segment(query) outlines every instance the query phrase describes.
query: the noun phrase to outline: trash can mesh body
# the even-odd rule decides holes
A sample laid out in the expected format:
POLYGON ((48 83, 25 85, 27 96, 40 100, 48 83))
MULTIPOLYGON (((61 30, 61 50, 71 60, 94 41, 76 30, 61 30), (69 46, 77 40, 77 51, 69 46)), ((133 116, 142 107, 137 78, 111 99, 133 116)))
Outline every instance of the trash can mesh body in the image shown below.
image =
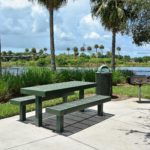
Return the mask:
POLYGON ((104 65, 100 67, 96 73, 96 78, 95 76, 97 85, 96 90, 96 94, 101 95, 112 96, 112 74, 109 68, 105 65, 104 65))

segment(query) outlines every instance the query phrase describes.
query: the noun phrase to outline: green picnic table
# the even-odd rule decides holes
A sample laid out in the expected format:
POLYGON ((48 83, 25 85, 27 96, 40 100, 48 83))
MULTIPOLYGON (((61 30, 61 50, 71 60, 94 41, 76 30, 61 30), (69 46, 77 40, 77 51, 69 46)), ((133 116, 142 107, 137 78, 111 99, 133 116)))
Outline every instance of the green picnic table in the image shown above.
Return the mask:
POLYGON ((66 94, 70 92, 79 91, 79 99, 83 99, 84 97, 84 90, 88 88, 96 87, 96 83, 92 82, 75 81, 71 81, 69 82, 58 83, 52 84, 43 85, 39 86, 35 86, 31 87, 21 88, 21 92, 22 94, 31 95, 35 95, 36 99, 35 97, 36 116, 36 125, 38 126, 42 126, 42 102, 44 98, 48 98, 57 95, 61 95, 66 94))

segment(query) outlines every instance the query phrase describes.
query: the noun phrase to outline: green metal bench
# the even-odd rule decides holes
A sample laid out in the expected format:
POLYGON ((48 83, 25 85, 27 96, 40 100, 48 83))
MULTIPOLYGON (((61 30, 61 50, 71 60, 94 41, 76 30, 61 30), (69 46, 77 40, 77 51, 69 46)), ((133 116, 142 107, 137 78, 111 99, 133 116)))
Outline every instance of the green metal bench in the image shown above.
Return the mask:
MULTIPOLYGON (((20 97, 11 99, 9 102, 14 105, 19 105, 19 109, 20 113, 19 112, 20 119, 18 120, 22 121, 25 121, 26 119, 26 105, 30 104, 34 104, 35 102, 35 98, 37 97, 33 96, 23 96, 25 97, 20 97)), ((73 95, 74 93, 75 92, 71 92, 66 94, 61 95, 63 94, 59 95, 59 94, 56 96, 52 96, 48 98, 43 98, 43 102, 44 101, 56 98, 63 97, 63 101, 66 102, 67 102, 67 98, 69 95, 73 95)))
POLYGON ((110 96, 94 95, 96 96, 89 97, 75 101, 67 103, 65 103, 54 106, 46 108, 46 112, 52 114, 53 114, 57 116, 56 127, 56 131, 59 133, 63 132, 64 116, 66 114, 71 113, 75 111, 81 110, 92 106, 98 105, 98 114, 99 116, 103 116, 103 103, 110 101, 111 101, 111 97, 110 96))

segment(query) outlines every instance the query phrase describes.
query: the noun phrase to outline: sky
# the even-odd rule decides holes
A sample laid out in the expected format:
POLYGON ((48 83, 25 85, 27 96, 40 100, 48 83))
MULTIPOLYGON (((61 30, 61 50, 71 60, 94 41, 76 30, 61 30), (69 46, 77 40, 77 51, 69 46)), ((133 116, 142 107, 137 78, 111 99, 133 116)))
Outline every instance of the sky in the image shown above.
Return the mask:
MULTIPOLYGON (((32 3, 27 0, 0 0, 0 35, 2 42, 2 51, 6 51, 11 50, 15 52, 19 52, 24 51, 25 48, 30 48, 34 47, 38 50, 45 47, 49 49, 49 15, 47 10, 42 6, 36 3, 32 3)), ((91 15, 90 0, 78 0, 74 1, 72 0, 68 0, 67 4, 58 10, 54 12, 54 24, 55 38, 56 54, 65 52, 67 47, 70 47, 71 49, 76 46, 80 48, 80 47, 84 45, 93 47, 96 44, 101 45, 102 43, 105 47, 104 52, 111 51, 111 41, 112 37, 111 32, 105 30, 98 19, 92 19, 91 15)), ((139 47, 132 43, 132 37, 119 35, 118 33, 117 38, 117 46, 121 47, 120 55, 130 55, 131 57, 150 56, 150 44, 139 47)))

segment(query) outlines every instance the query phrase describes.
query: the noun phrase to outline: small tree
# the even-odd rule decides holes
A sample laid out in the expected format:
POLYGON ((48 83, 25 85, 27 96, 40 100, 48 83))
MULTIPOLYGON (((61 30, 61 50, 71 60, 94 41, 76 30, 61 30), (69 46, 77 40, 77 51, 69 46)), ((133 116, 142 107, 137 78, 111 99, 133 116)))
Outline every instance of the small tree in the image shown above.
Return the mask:
POLYGON ((32 48, 31 51, 31 52, 33 56, 33 60, 35 60, 35 58, 37 51, 36 53, 36 48, 32 48))
POLYGON ((67 50, 69 56, 70 49, 69 46, 66 50, 67 50))
POLYGON ((39 50, 39 55, 43 55, 44 54, 44 50, 42 49, 39 50))
POLYGON ((10 57, 13 53, 10 49, 7 53, 10 57))
POLYGON ((6 56, 7 55, 6 51, 2 51, 2 56, 6 56))
POLYGON ((118 52, 118 56, 120 56, 121 47, 118 47, 116 48, 118 52))
POLYGON ((112 52, 108 51, 106 54, 107 58, 111 58, 112 56, 112 52))
POLYGON ((78 54, 79 56, 78 48, 76 47, 73 48, 75 58, 77 58, 78 54))
POLYGON ((25 50, 25 54, 28 54, 29 53, 29 49, 27 47, 25 50))
POLYGON ((101 58, 102 56, 101 52, 97 52, 96 56, 97 58, 101 58))
POLYGON ((93 47, 89 46, 88 45, 87 50, 90 54, 92 50, 92 48, 93 47))
POLYGON ((85 50, 85 47, 83 45, 80 49, 80 50, 83 54, 85 50))
POLYGON ((36 54, 36 48, 32 48, 31 50, 32 54, 36 54))
POLYGON ((97 52, 98 47, 99 48, 98 44, 95 44, 94 47, 96 50, 96 54, 97 52))
POLYGON ((47 52, 47 48, 45 48, 43 49, 45 53, 47 52))
POLYGON ((100 45, 99 48, 101 51, 102 56, 103 55, 104 45, 100 45))

